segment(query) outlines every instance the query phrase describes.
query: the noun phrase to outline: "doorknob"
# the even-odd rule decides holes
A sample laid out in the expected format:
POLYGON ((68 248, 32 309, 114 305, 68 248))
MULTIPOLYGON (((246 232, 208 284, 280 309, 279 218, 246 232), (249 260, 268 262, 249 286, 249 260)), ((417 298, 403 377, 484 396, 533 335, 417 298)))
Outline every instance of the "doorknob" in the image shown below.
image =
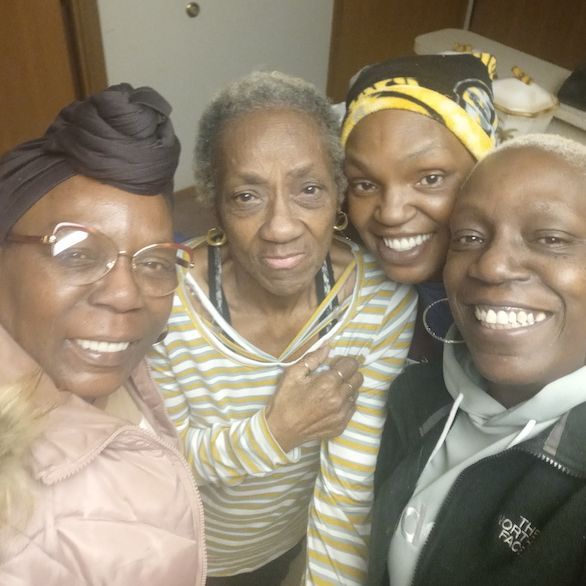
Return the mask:
POLYGON ((186 6, 186 12, 188 16, 192 18, 197 17, 200 12, 200 7, 198 3, 196 2, 188 2, 186 6))

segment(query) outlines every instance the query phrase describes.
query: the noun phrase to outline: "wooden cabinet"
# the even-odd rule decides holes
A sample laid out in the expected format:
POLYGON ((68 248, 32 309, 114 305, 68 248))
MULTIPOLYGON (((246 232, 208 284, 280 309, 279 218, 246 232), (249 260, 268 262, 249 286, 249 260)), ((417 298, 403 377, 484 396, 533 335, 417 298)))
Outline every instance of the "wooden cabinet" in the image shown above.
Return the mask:
POLYGON ((413 53, 414 38, 421 34, 444 28, 460 28, 464 21, 468 0, 443 0, 439 1, 419 0, 402 1, 396 0, 336 0, 334 6, 327 94, 335 101, 341 101, 345 96, 349 80, 359 69, 365 65, 389 58, 413 53))
POLYGON ((350 77, 365 65, 389 58, 413 53, 414 38, 421 34, 446 28, 462 28, 468 17, 471 31, 556 64, 572 69, 586 60, 586 0, 412 0, 408 2, 393 0, 335 0, 327 93, 335 102, 344 99, 350 77))
POLYGON ((586 62, 586 0, 475 0, 470 26, 471 31, 539 58, 572 70, 579 64, 586 62))

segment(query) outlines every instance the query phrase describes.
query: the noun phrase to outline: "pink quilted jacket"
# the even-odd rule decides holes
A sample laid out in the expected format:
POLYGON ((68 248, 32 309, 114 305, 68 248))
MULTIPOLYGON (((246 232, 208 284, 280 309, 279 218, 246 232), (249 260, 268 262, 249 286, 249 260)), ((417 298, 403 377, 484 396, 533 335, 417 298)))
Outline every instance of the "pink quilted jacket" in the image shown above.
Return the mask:
POLYGON ((131 378, 131 392, 156 434, 105 414, 74 395, 59 393, 65 400, 44 417, 42 434, 32 446, 32 467, 34 479, 34 510, 26 528, 0 543, 0 585, 5 586, 83 586, 191 586, 204 584, 206 572, 203 513, 200 497, 189 468, 177 450, 175 431, 165 415, 162 402, 143 363, 131 378))

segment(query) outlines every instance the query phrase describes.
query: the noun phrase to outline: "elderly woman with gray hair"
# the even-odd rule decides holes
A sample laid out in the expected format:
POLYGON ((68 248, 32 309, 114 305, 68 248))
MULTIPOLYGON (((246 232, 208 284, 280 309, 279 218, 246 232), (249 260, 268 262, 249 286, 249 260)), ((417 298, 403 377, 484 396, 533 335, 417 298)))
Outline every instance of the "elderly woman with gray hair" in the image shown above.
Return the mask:
POLYGON ((193 242, 195 267, 176 294, 167 335, 150 357, 153 375, 163 392, 167 409, 181 434, 204 501, 210 584, 279 584, 307 534, 308 542, 307 583, 359 584, 364 579, 374 468, 388 384, 401 371, 410 341, 416 300, 412 289, 388 281, 373 259, 346 238, 335 236, 348 222, 340 208, 344 186, 337 122, 326 99, 305 81, 275 73, 254 73, 224 89, 202 115, 196 151, 196 167, 200 200, 215 208, 219 226, 193 242))

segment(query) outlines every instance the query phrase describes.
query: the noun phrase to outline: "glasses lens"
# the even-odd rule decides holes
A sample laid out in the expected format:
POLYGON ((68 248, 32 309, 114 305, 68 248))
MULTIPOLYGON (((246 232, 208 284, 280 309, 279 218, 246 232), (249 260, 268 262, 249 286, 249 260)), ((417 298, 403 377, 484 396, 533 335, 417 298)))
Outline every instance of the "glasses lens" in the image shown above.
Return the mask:
POLYGON ((75 227, 61 227, 54 234, 55 240, 51 247, 52 256, 63 276, 70 284, 81 285, 89 284, 98 280, 107 273, 109 269, 116 260, 117 252, 113 244, 105 236, 75 227))
POLYGON ((173 292, 177 287, 180 275, 190 264, 189 254, 170 243, 150 245, 137 253, 133 256, 133 266, 136 278, 145 294, 153 296, 164 296, 173 292))

